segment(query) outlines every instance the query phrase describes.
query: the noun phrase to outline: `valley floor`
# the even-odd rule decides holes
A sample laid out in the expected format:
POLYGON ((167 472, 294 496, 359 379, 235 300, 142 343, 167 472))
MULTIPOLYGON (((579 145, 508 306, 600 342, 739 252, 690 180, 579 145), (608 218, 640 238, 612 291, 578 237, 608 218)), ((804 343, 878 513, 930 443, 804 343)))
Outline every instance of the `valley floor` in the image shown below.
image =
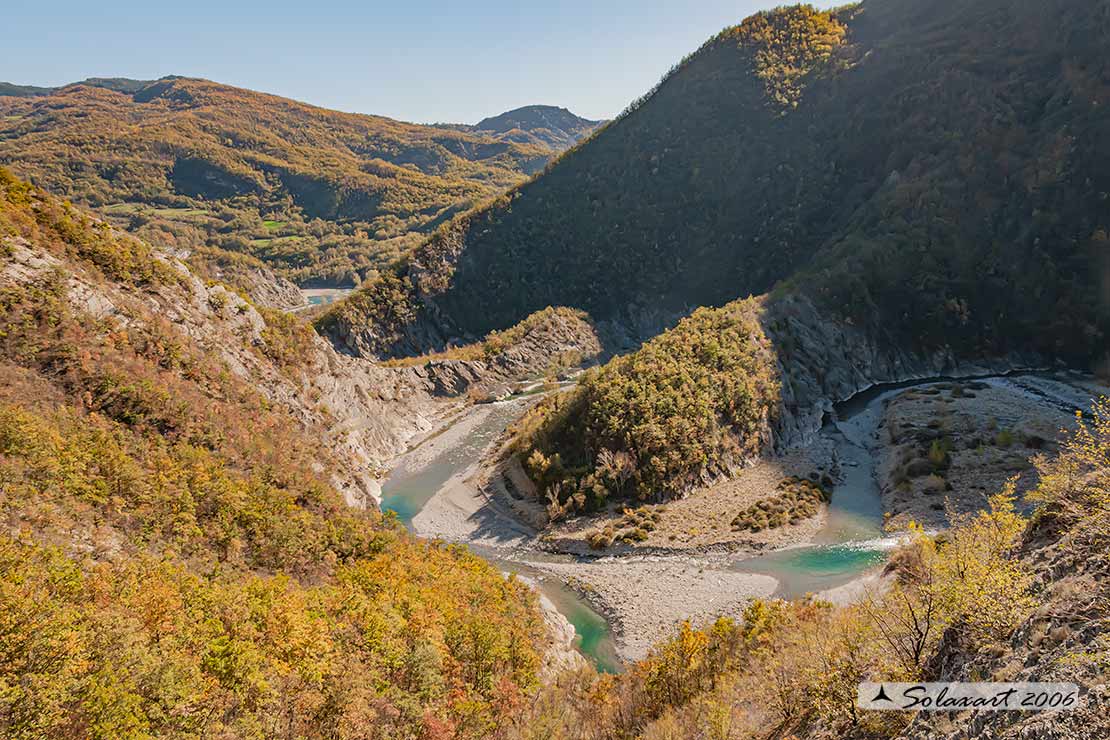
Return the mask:
POLYGON ((637 660, 684 619, 701 626, 719 616, 738 616, 753 597, 792 596, 809 583, 820 597, 844 603, 882 585, 881 568, 874 559, 850 559, 847 568, 816 579, 790 580, 789 567, 823 568, 828 553, 871 536, 869 547, 890 545, 911 520, 942 529, 950 514, 972 510, 1016 474, 1020 491, 1028 488, 1029 456, 1054 446, 1055 433, 1074 425, 1075 411, 1109 390, 1085 379, 1022 376, 965 382, 931 382, 879 392, 848 420, 832 424, 811 446, 776 459, 760 461, 731 480, 704 487, 684 499, 656 507, 658 524, 641 543, 618 543, 603 551, 590 550, 585 536, 606 526, 620 527, 619 511, 545 527, 545 516, 520 469, 497 458, 498 440, 505 427, 531 403, 529 398, 471 407, 450 427, 399 459, 392 479, 419 480, 436 489, 410 521, 416 534, 468 544, 509 571, 519 567, 569 585, 611 624, 617 654, 624 662, 637 660), (735 530, 731 522, 737 511, 773 494, 781 480, 794 477, 835 483, 834 507, 796 524, 755 533, 735 530), (774 564, 769 568, 745 568, 751 557, 768 553, 795 559, 801 566, 774 564), (855 498, 873 496, 875 512, 864 514, 855 498))
MULTIPOLYGON (((708 555, 692 548, 684 554, 633 554, 584 557, 566 553, 552 554, 537 529, 525 522, 539 513, 528 509, 528 503, 513 501, 494 472, 500 472, 488 447, 486 455, 451 474, 410 522, 415 534, 465 543, 510 571, 520 567, 569 585, 612 625, 618 658, 629 662, 644 657, 651 645, 685 619, 701 625, 721 615, 738 616, 752 598, 774 595, 779 584, 772 576, 730 570, 727 557, 708 555)), ((508 417, 518 415, 529 401, 515 400, 500 404, 475 406, 445 432, 434 437, 399 460, 394 477, 422 476, 439 466, 461 465, 455 456, 463 440, 489 435, 489 426, 502 429, 508 417)), ((795 528, 791 536, 803 542, 799 533, 818 525, 812 522, 795 528)))

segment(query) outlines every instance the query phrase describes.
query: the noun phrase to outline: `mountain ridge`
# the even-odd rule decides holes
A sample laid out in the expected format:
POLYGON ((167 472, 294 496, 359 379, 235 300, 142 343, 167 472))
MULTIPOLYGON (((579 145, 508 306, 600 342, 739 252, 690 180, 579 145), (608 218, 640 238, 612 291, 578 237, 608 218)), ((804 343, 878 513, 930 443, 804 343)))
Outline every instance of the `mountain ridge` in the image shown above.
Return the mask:
POLYGON ((79 86, 98 87, 119 92, 136 92, 142 88, 163 80, 180 79, 180 76, 170 75, 154 80, 143 80, 121 77, 113 78, 91 77, 79 81, 57 86, 46 86, 24 85, 0 81, 0 96, 29 97, 38 97, 50 95, 67 88, 79 86))
MULTIPOLYGON (((382 114, 354 113, 349 114, 377 117, 418 126, 470 129, 505 133, 514 127, 501 125, 505 120, 524 124, 523 130, 541 127, 546 116, 553 118, 545 122, 560 127, 596 125, 604 124, 606 120, 592 120, 578 116, 565 107, 546 104, 529 104, 489 116, 474 124, 438 123, 421 124, 382 114)), ((280 98, 324 110, 344 112, 289 97, 192 76, 171 74, 152 79, 144 79, 124 77, 92 77, 56 86, 42 86, 0 81, 0 96, 19 97, 35 97, 49 95, 66 89, 80 86, 101 88, 117 92, 134 93, 158 83, 180 80, 193 80, 280 98)))
POLYGON ((487 117, 473 126, 473 130, 489 132, 507 139, 525 142, 538 141, 560 151, 568 149, 593 133, 607 122, 600 120, 590 120, 575 115, 566 108, 546 105, 530 105, 514 109, 495 116, 487 117))
POLYGON ((503 139, 492 133, 406 123, 380 116, 336 112, 276 96, 194 78, 172 76, 153 81, 96 78, 25 97, 0 95, 0 163, 83 205, 95 208, 116 224, 160 243, 175 243, 193 252, 193 264, 213 263, 215 273, 238 260, 266 266, 295 281, 353 285, 393 262, 443 220, 518 183, 543 167, 559 150, 539 138, 503 139))
MULTIPOLYGON (((804 6, 761 13, 715 37, 673 69, 660 85, 593 137, 514 190, 443 225, 400 266, 399 275, 411 284, 413 328, 447 342, 510 325, 536 306, 563 305, 587 311, 595 321, 632 321, 648 312, 680 316, 699 305, 720 306, 736 298, 778 289, 806 292, 833 314, 886 335, 891 342, 918 342, 924 350, 949 344, 969 354, 1004 352, 1020 343, 1079 362, 1094 360, 1110 327, 1105 292, 1109 273, 1102 203, 1110 190, 1106 177, 1106 65, 1097 52, 1099 34, 1108 35, 1105 9, 1097 2, 1036 6, 1011 0, 993 0, 970 7, 949 0, 925 6, 906 0, 873 0, 828 12, 804 6), (996 45, 969 71, 965 51, 1002 28, 1015 42, 1015 52, 996 45), (1080 38, 1064 61, 1060 51, 1072 36, 1080 38), (1037 320, 1059 325, 1050 333, 1035 330, 1037 320), (796 65, 790 43, 807 50, 796 65), (1040 35, 1050 18, 1061 30, 1040 35), (1014 145, 1004 151, 996 143, 1009 137, 1014 145)), ((349 322, 338 308, 328 331, 389 356, 413 350, 404 328, 382 331, 358 318, 358 302, 354 297, 349 322)))

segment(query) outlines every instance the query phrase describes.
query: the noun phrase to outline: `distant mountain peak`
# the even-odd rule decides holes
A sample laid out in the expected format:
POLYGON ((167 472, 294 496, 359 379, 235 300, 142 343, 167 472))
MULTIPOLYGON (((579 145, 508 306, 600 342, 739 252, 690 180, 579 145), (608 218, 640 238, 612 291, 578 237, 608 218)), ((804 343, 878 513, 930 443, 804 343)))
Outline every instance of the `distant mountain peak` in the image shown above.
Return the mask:
POLYGON ((502 132, 517 128, 524 130, 532 130, 538 128, 558 128, 567 129, 575 127, 598 126, 602 121, 594 121, 577 116, 566 108, 547 105, 528 105, 505 112, 499 115, 485 118, 476 125, 475 129, 502 132))
POLYGON ((548 105, 530 105, 518 108, 484 119, 471 128, 475 131, 488 132, 511 140, 529 143, 539 143, 559 150, 568 148, 587 136, 605 122, 590 120, 576 115, 566 108, 548 105))

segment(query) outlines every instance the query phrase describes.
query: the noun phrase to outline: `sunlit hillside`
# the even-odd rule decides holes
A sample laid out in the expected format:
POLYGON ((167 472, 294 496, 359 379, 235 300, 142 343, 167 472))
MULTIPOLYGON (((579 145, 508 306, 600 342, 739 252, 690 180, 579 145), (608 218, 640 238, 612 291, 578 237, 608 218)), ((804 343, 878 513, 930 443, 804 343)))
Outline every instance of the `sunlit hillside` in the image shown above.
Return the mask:
POLYGON ((168 78, 156 81, 92 80, 61 88, 0 88, 0 163, 56 193, 96 209, 116 223, 148 239, 210 254, 197 256, 215 260, 239 257, 259 260, 294 281, 353 283, 393 260, 447 218, 519 182, 538 170, 559 150, 559 143, 526 138, 517 127, 503 132, 467 127, 461 130, 409 124, 378 116, 341 113, 199 79, 168 78))

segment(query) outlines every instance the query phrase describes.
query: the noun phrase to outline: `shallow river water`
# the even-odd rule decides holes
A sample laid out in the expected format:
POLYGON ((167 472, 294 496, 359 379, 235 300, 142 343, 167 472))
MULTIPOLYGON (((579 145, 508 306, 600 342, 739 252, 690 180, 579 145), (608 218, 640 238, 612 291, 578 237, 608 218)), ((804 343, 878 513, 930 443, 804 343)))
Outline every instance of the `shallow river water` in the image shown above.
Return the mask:
POLYGON ((883 511, 879 487, 875 476, 872 437, 882 412, 882 401, 901 389, 892 387, 885 390, 878 388, 865 403, 838 404, 836 419, 827 421, 821 433, 835 442, 843 474, 842 479, 833 490, 825 524, 812 545, 790 548, 736 561, 732 567, 737 570, 770 575, 779 580, 778 597, 794 598, 841 586, 886 560, 888 551, 899 545, 902 538, 884 536, 882 531, 883 511))
POLYGON ((1009 374, 962 378, 939 377, 876 385, 835 406, 835 418, 827 421, 821 433, 836 442, 844 476, 833 492, 826 523, 813 545, 786 549, 737 561, 731 566, 737 570, 771 575, 779 580, 778 597, 795 598, 844 585, 866 571, 886 561, 889 552, 906 541, 904 536, 887 536, 882 532, 883 508, 875 470, 874 432, 881 419, 884 401, 907 389, 948 382, 974 380, 1004 387, 1071 414, 1086 409, 1085 393, 1067 383, 1067 377, 1056 378, 1038 373, 1017 372, 1009 374))
MULTIPOLYGON (((392 473, 382 486, 381 510, 394 512, 405 526, 411 528, 412 520, 447 481, 473 464, 520 413, 522 407, 512 402, 494 404, 488 416, 457 444, 448 447, 416 470, 410 471, 403 465, 392 473)), ((615 672, 620 668, 608 623, 570 588, 547 575, 509 558, 509 554, 494 549, 470 545, 472 550, 506 573, 515 573, 533 580, 541 592, 574 627, 576 634, 576 646, 600 671, 615 672)))
MULTIPOLYGON (((880 421, 884 400, 906 388, 951 380, 944 377, 876 386, 836 406, 834 418, 828 420, 821 433, 835 442, 843 474, 832 495, 825 524, 811 545, 790 548, 735 560, 728 567, 736 571, 773 575, 779 582, 777 597, 793 598, 842 586, 883 563, 904 538, 884 535, 882 530, 883 510, 875 470, 874 431, 880 421)), ((520 412, 520 406, 512 402, 495 404, 490 414, 457 444, 451 445, 414 471, 399 467, 383 485, 382 510, 392 511, 410 528, 413 518, 448 480, 474 463, 520 412)), ((558 581, 513 559, 510 551, 471 546, 473 550, 504 571, 529 577, 576 629, 578 649, 602 671, 620 670, 608 624, 579 595, 558 581)), ((1014 383, 1009 378, 987 378, 992 383, 1014 383)))

